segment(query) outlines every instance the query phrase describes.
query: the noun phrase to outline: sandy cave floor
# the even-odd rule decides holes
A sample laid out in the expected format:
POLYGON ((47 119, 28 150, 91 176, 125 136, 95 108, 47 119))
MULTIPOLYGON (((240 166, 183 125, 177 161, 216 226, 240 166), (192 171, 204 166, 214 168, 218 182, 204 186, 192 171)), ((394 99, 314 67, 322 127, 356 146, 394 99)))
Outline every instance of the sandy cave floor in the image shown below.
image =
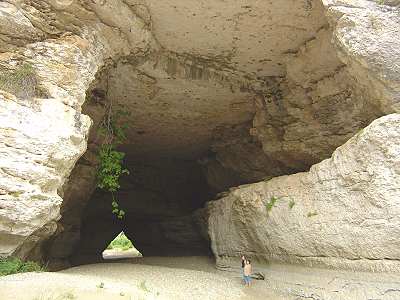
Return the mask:
POLYGON ((80 266, 59 272, 31 273, 18 274, 0 278, 0 300, 46 300, 83 299, 87 300, 142 299, 256 299, 269 299, 264 296, 271 295, 266 291, 261 298, 254 297, 258 294, 242 286, 240 275, 216 270, 211 259, 204 257, 186 257, 178 258, 153 257, 125 260, 121 262, 113 262, 80 266))
POLYGON ((87 300, 178 299, 202 300, 206 299, 253 300, 312 299, 400 299, 400 275, 374 273, 356 273, 345 271, 336 271, 283 265, 255 266, 255 271, 263 271, 267 277, 265 281, 253 280, 253 285, 249 288, 243 287, 239 270, 230 272, 216 270, 212 259, 205 257, 149 257, 75 267, 59 272, 32 273, 18 274, 0 278, 0 300, 62 300, 66 299, 87 300))

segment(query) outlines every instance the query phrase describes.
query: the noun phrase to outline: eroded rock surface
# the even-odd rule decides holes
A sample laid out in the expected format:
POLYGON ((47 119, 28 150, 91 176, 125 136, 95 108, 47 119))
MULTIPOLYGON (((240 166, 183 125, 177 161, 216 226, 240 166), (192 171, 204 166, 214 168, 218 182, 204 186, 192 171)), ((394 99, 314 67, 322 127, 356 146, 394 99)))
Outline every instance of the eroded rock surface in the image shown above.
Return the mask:
MULTIPOLYGON (((1 20, 8 26, 1 26, 1 47, 0 64, 2 72, 8 72, 18 80, 18 67, 27 63, 31 70, 28 75, 36 78, 33 82, 41 91, 41 95, 33 94, 28 97, 20 98, 13 96, 20 87, 10 84, 2 86, 0 97, 1 111, 1 150, 0 243, 0 252, 2 256, 11 254, 23 257, 30 255, 36 258, 42 256, 41 242, 49 238, 57 228, 56 222, 60 217, 59 213, 62 202, 62 187, 66 182, 77 160, 86 150, 86 142, 91 122, 89 117, 81 114, 80 106, 85 100, 85 94, 96 73, 109 57, 115 57, 130 51, 130 46, 138 46, 137 41, 133 44, 126 38, 116 34, 116 30, 105 25, 92 13, 88 15, 85 8, 74 4, 63 6, 60 11, 56 6, 63 1, 37 2, 1 2, 1 20), (36 32, 27 38, 9 38, 12 33, 11 28, 26 36, 30 32, 36 32), (74 11, 75 16, 62 9, 74 11), (21 26, 27 27, 22 30, 21 26)), ((146 45, 150 42, 142 35, 141 41, 146 45)))
POLYGON ((331 157, 312 167, 309 172, 273 178, 268 181, 242 186, 233 190, 224 198, 209 203, 209 231, 212 243, 212 249, 217 258, 219 264, 223 265, 224 257, 238 256, 242 253, 255 258, 313 265, 320 264, 341 268, 345 267, 374 270, 398 270, 399 244, 399 209, 398 197, 400 190, 399 172, 400 134, 400 115, 393 114, 378 119, 336 150, 331 157))
MULTIPOLYGON (((0 3, 0 75, 0 102, 0 255, 55 259, 63 263, 81 250, 92 255, 122 229, 135 240, 150 254, 153 243, 168 244, 165 253, 203 250, 208 247, 203 210, 197 212, 213 195, 238 185, 308 170, 312 165, 330 156, 334 150, 376 118, 399 110, 399 22, 397 1, 351 1, 319 0, 227 2, 180 0, 157 1, 149 0, 105 0, 99 1, 67 0, 24 1, 10 0, 0 3), (98 142, 95 132, 109 102, 128 111, 132 114, 122 121, 128 125, 127 141, 121 148, 133 164, 132 176, 137 178, 122 184, 121 204, 128 213, 124 224, 115 222, 109 208, 109 197, 95 190, 98 142), (23 66, 29 70, 29 87, 21 90, 21 81, 13 80, 23 66), (172 168, 161 167, 159 174, 148 176, 166 161, 176 162, 172 168), (86 244, 81 238, 93 235, 95 242, 86 244), (153 235, 137 229, 141 225, 152 230, 153 235), (192 176, 202 179, 193 185, 192 176)), ((337 249, 337 257, 348 256, 348 252, 337 249)))

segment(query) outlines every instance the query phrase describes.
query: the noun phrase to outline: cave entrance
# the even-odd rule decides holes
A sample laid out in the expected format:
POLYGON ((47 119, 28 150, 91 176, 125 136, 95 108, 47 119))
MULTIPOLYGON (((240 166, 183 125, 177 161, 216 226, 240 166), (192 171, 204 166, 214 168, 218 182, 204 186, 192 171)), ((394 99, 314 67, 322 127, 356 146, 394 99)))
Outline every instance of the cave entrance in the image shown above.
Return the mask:
POLYGON ((120 178, 121 187, 116 194, 121 209, 125 211, 125 217, 119 220, 112 212, 111 195, 99 189, 95 189, 85 208, 81 219, 80 230, 80 240, 77 245, 72 256, 72 265, 87 263, 98 262, 105 258, 99 255, 117 235, 123 232, 129 240, 134 241, 134 246, 145 256, 187 256, 210 255, 210 249, 206 227, 205 202, 210 199, 211 192, 200 167, 196 162, 166 158, 147 158, 143 157, 139 160, 127 155, 124 163, 131 173, 120 178))
POLYGON ((147 70, 128 60, 121 61, 99 72, 88 93, 83 112, 92 118, 93 123, 88 140, 88 149, 75 167, 64 190, 61 225, 62 231, 56 237, 49 254, 50 259, 59 258, 66 259, 73 265, 103 261, 102 252, 119 233, 124 232, 144 256, 194 256, 211 254, 207 225, 207 201, 214 199, 218 193, 234 186, 259 180, 264 176, 270 161, 264 154, 261 147, 249 133, 255 110, 253 100, 255 95, 240 82, 225 82, 225 76, 203 72, 208 66, 189 65, 169 57, 168 64, 156 63, 147 64, 161 70, 147 70), (120 188, 116 194, 120 208, 124 210, 126 216, 119 220, 112 212, 111 195, 96 187, 96 170, 98 165, 99 141, 99 129, 111 103, 114 112, 122 108, 126 112, 118 125, 126 127, 126 140, 117 149, 125 153, 124 164, 131 174, 120 177, 120 188))
POLYGON ((108 260, 117 260, 122 259, 142 257, 142 255, 135 247, 131 240, 126 236, 124 232, 120 232, 110 243, 107 248, 103 250, 102 255, 103 259, 108 260))

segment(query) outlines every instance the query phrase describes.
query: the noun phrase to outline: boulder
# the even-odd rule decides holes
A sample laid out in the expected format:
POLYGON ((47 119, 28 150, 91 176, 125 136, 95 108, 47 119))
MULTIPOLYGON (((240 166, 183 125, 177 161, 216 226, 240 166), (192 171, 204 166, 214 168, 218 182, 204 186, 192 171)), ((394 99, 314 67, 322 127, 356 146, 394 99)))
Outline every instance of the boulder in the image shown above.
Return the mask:
POLYGON ((376 120, 335 151, 331 157, 311 167, 310 171, 287 176, 276 177, 270 180, 242 186, 232 189, 228 195, 218 200, 209 202, 208 207, 210 217, 208 221, 212 250, 217 259, 217 264, 224 264, 224 260, 242 255, 266 261, 274 261, 312 265, 322 265, 341 268, 352 268, 374 270, 399 270, 400 248, 400 118, 400 114, 392 114, 376 120))

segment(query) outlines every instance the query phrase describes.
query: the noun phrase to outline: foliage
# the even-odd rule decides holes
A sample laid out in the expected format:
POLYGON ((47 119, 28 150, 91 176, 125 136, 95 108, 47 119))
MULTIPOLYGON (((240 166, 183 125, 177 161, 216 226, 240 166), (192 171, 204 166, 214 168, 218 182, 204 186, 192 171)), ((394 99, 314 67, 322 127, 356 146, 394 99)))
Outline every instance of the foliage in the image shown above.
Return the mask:
POLYGON ((109 245, 107 248, 108 249, 112 249, 125 250, 123 251, 128 250, 133 248, 133 244, 132 243, 126 236, 122 231, 109 245))
POLYGON ((278 199, 279 198, 277 198, 274 196, 273 195, 270 199, 270 200, 266 205, 267 212, 270 212, 274 206, 278 199))
POLYGON ((76 298, 76 297, 73 293, 69 292, 56 296, 54 295, 38 297, 34 298, 34 300, 75 300, 76 298))
POLYGON ((309 212, 307 215, 307 217, 312 217, 318 215, 318 213, 314 211, 315 212, 309 212))
POLYGON ((18 66, 13 70, 8 70, 0 72, 0 90, 3 90, 13 94, 21 98, 32 98, 36 94, 38 82, 36 74, 34 69, 32 65, 28 63, 25 63, 18 66))
POLYGON ((292 200, 290 200, 288 205, 291 210, 294 206, 295 204, 295 201, 291 199, 292 200))
POLYGON ((30 261, 25 262, 18 258, 0 258, 0 276, 10 275, 12 274, 28 272, 41 272, 46 271, 44 267, 40 266, 38 263, 30 261))
POLYGON ((142 281, 141 282, 139 286, 140 289, 144 291, 149 293, 150 291, 146 285, 146 281, 144 280, 142 281))
POLYGON ((104 284, 102 281, 101 283, 97 285, 97 288, 104 288, 104 284))
POLYGON ((72 300, 76 299, 75 295, 71 292, 68 292, 63 295, 61 296, 65 298, 64 299, 68 300, 72 300))
POLYGON ((129 174, 129 171, 123 167, 123 161, 125 153, 116 150, 117 146, 124 142, 126 139, 125 131, 127 127, 126 124, 118 125, 121 123, 120 118, 129 114, 128 113, 120 109, 113 113, 112 109, 111 103, 107 109, 107 112, 99 129, 99 133, 103 136, 103 143, 100 148, 99 155, 99 166, 97 172, 97 186, 106 191, 111 193, 112 205, 112 211, 120 220, 125 216, 125 212, 120 207, 115 194, 120 187, 119 180, 121 175, 125 174, 129 174))
POLYGON ((60 295, 55 294, 40 296, 41 297, 36 297, 32 300, 74 300, 78 298, 71 292, 65 292, 67 293, 58 294, 60 295))
POLYGON ((119 179, 122 174, 127 174, 129 173, 127 169, 124 169, 122 165, 125 154, 114 149, 114 145, 108 145, 106 144, 101 147, 99 152, 100 164, 97 174, 98 182, 98 187, 99 187, 110 192, 116 192, 120 188, 119 179))

